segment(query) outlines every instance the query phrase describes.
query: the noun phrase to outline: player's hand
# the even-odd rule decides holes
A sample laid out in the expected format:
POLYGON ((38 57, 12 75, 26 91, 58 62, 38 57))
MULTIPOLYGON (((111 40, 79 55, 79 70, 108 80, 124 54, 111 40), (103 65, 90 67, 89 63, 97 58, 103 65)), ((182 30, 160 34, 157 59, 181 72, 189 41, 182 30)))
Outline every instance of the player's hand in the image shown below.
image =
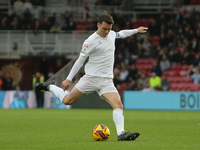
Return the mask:
POLYGON ((146 27, 140 26, 142 27, 137 28, 137 29, 139 33, 143 33, 147 32, 148 28, 146 27))
POLYGON ((64 91, 68 89, 70 87, 71 83, 71 81, 66 79, 66 80, 63 81, 61 85, 61 87, 64 91))

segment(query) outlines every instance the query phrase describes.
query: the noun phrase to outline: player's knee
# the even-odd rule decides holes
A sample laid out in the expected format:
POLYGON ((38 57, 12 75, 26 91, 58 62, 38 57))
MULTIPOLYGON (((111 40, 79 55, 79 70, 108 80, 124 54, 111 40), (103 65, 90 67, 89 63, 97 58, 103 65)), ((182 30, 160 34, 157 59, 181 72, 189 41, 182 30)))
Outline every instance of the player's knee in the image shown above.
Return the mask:
POLYGON ((66 105, 71 105, 72 103, 68 100, 63 99, 63 101, 62 102, 66 105))
POLYGON ((120 109, 123 109, 123 104, 121 102, 117 102, 113 108, 114 109, 118 109, 116 108, 120 109))
POLYGON ((123 109, 123 104, 121 103, 119 103, 119 108, 122 109, 123 109))
POLYGON ((71 105, 73 103, 73 99, 71 98, 67 95, 66 95, 62 101, 65 105, 71 105))

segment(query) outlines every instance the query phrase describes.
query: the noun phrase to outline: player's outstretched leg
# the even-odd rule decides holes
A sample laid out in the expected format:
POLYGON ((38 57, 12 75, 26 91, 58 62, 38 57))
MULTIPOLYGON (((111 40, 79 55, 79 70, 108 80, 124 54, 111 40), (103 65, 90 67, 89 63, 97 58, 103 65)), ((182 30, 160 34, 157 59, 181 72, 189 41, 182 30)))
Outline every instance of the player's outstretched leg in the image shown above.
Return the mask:
POLYGON ((137 132, 133 133, 125 132, 125 131, 121 133, 118 137, 118 141, 132 141, 139 137, 140 134, 137 132))
POLYGON ((62 102, 63 102, 64 97, 68 94, 70 93, 67 91, 65 91, 61 88, 55 85, 56 82, 54 80, 52 81, 51 81, 40 83, 37 85, 36 86, 36 90, 42 90, 49 91, 53 92, 58 99, 62 102))
POLYGON ((56 83, 53 79, 52 81, 45 82, 37 84, 36 86, 36 90, 42 90, 49 91, 48 86, 50 85, 54 85, 56 83))

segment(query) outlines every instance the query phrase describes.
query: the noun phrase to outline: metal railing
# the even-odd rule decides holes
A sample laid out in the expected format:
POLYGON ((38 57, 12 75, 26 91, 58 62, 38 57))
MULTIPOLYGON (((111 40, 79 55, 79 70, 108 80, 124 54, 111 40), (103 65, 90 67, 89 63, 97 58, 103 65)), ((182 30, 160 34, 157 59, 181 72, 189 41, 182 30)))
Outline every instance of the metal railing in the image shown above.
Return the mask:
POLYGON ((0 58, 20 58, 20 56, 27 56, 32 55, 30 56, 45 55, 66 55, 71 58, 75 57, 80 52, 82 45, 84 41, 90 34, 94 32, 95 31, 74 31, 55 33, 46 33, 46 31, 41 31, 36 34, 35 35, 32 31, 28 31, 24 33, 20 31, 0 31, 0 58))

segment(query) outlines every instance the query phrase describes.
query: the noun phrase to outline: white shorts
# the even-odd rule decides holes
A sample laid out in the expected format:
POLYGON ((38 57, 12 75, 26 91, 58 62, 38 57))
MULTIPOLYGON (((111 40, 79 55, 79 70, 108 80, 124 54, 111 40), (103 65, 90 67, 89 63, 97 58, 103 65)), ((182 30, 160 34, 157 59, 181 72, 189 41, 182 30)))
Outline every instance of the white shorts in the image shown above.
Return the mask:
POLYGON ((109 78, 97 77, 87 75, 83 75, 85 76, 81 77, 77 84, 75 86, 78 90, 84 94, 88 94, 92 93, 96 91, 99 94, 100 98, 103 94, 108 93, 114 92, 118 92, 113 83, 113 79, 109 78))

